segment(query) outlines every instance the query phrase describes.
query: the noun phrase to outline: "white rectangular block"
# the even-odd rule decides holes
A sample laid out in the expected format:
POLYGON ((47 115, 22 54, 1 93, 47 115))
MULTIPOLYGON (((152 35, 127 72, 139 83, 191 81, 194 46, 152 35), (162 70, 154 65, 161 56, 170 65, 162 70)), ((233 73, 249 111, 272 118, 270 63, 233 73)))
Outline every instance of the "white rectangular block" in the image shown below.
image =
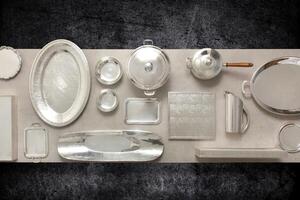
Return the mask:
POLYGON ((266 149, 260 148, 257 149, 253 148, 203 148, 196 148, 196 156, 199 158, 237 158, 242 159, 240 158, 257 159, 278 159, 287 156, 287 152, 277 148, 264 148, 266 149))
POLYGON ((15 101, 15 97, 13 96, 2 96, 1 94, 0 99, 0 161, 12 161, 17 159, 17 117, 15 101))

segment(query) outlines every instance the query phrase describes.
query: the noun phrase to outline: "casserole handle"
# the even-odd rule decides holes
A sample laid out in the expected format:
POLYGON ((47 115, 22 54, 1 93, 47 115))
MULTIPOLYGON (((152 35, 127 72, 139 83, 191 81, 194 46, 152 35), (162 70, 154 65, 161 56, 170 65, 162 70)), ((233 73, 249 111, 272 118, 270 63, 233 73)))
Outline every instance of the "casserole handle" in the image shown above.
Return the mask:
POLYGON ((143 42, 143 45, 153 45, 153 40, 149 39, 145 39, 143 42))
POLYGON ((146 96, 152 96, 157 92, 154 90, 145 90, 144 93, 146 96))

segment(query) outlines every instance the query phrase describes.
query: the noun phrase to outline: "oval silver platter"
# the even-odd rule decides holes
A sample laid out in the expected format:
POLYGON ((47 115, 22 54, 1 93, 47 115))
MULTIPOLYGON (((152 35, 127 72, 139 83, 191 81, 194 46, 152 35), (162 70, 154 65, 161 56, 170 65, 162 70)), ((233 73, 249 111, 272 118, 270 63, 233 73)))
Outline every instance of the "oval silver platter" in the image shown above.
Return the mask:
POLYGON ((299 88, 300 82, 300 58, 296 57, 283 57, 271 61, 265 64, 256 70, 252 76, 251 80, 243 82, 242 92, 246 98, 252 96, 256 103, 264 109, 274 114, 286 116, 300 115, 300 92, 299 88), (245 91, 248 86, 250 89, 250 94, 245 91))
POLYGON ((60 156, 68 160, 83 161, 113 162, 138 162, 151 161, 157 159, 162 155, 164 147, 159 136, 152 133, 151 132, 135 130, 131 131, 121 130, 100 130, 96 131, 92 131, 67 133, 59 137, 58 144, 58 152, 60 156))
POLYGON ((77 45, 72 42, 67 40, 59 39, 60 40, 55 40, 49 43, 41 49, 34 60, 29 82, 29 90, 32 104, 34 109, 41 119, 50 125, 57 127, 62 127, 71 123, 79 117, 85 106, 88 100, 91 86, 90 72, 87 60, 82 50, 77 45))

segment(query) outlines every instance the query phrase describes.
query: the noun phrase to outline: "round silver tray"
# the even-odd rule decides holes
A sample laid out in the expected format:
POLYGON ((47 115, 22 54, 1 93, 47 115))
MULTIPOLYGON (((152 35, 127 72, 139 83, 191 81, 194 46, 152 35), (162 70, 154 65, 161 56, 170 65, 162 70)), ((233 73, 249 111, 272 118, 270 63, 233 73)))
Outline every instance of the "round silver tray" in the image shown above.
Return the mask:
POLYGON ((263 65, 254 72, 250 81, 244 81, 242 85, 242 92, 245 97, 248 98, 252 97, 259 106, 265 110, 274 114, 285 116, 296 115, 300 115, 300 92, 298 88, 300 84, 300 58, 296 57, 284 57, 275 59, 263 65))

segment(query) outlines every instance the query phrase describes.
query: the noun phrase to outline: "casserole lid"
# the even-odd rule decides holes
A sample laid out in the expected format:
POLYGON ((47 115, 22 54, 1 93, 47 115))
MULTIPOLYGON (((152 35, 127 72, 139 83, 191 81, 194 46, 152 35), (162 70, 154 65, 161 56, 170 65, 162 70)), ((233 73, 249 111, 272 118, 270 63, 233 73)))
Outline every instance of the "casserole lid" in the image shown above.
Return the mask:
POLYGON ((153 45, 152 40, 145 40, 142 46, 136 49, 132 54, 129 61, 128 66, 128 76, 134 85, 139 88, 145 90, 154 90, 162 86, 167 80, 170 70, 169 60, 163 51, 159 48, 153 45))

